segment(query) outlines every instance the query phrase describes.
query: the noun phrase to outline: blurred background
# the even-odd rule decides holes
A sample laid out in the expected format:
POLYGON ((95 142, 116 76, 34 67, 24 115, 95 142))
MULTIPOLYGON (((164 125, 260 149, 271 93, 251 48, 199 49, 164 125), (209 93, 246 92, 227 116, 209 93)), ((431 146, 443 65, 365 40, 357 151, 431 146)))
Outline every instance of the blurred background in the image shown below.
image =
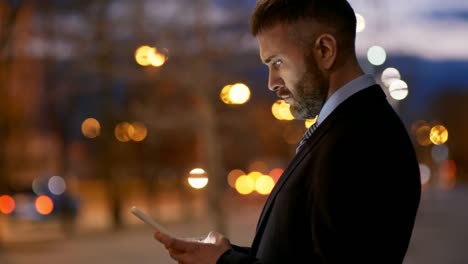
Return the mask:
MULTIPOLYGON (((288 106, 267 89, 267 68, 260 63, 256 40, 249 34, 249 21, 255 0, 0 0, 0 171, 0 263, 84 263, 172 263, 162 246, 152 239, 152 231, 128 212, 132 205, 138 206, 179 236, 202 236, 211 230, 217 230, 227 235, 236 244, 249 245, 253 238, 258 217, 267 196, 291 158, 304 132, 315 120, 299 121, 292 118, 288 106)), ((387 94, 389 101, 403 120, 413 141, 420 163, 423 195, 414 233, 405 263, 468 263, 467 245, 468 161, 468 47, 468 2, 456 0, 392 0, 351 0, 357 19, 357 50, 363 70, 374 75, 387 94)))

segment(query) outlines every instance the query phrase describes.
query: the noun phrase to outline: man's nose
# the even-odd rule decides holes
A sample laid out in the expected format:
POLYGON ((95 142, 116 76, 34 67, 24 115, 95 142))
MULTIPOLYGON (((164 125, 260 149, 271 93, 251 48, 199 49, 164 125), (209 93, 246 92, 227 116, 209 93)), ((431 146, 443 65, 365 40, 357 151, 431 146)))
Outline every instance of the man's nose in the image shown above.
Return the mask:
POLYGON ((282 78, 276 72, 272 71, 269 72, 268 86, 269 90, 274 91, 276 91, 281 88, 284 87, 284 82, 282 78))

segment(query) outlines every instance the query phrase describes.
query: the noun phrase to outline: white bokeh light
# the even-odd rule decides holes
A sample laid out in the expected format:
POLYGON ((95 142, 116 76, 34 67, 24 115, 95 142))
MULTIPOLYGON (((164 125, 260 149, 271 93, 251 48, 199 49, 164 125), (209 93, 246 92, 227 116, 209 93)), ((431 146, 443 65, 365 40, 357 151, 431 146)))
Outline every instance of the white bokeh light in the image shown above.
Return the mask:
POLYGON ((431 171, 429 167, 425 164, 421 163, 419 165, 420 172, 421 184, 423 184, 423 185, 428 183, 430 179, 431 175, 431 171))
POLYGON ((368 50, 367 55, 367 57, 369 61, 372 65, 378 66, 383 64, 386 60, 387 54, 386 56, 386 51, 380 46, 373 46, 368 50))
POLYGON ((355 14, 356 16, 356 32, 360 33, 360 32, 364 31, 364 30, 366 27, 366 23, 365 18, 361 15, 357 13, 355 14))
POLYGON ((58 176, 53 176, 49 179, 48 183, 48 187, 51 193, 55 194, 56 195, 60 195, 64 193, 66 188, 66 184, 64 179, 62 177, 58 176))
POLYGON ((390 87, 390 86, 393 82, 401 79, 401 76, 399 71, 395 68, 394 68, 391 67, 386 69, 382 72, 381 79, 383 83, 386 87, 390 87))
POLYGON ((407 97, 408 93, 408 86, 405 81, 400 80, 396 80, 392 82, 389 88, 389 91, 392 98, 396 100, 402 100, 407 97))

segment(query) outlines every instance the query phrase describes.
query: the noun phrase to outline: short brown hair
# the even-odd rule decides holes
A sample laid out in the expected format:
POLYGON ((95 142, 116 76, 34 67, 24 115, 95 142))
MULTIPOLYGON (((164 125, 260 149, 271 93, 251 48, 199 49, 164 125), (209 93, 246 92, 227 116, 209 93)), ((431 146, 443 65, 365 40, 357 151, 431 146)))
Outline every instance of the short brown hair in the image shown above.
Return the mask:
POLYGON ((279 23, 286 24, 292 24, 301 20, 312 20, 324 25, 330 26, 336 30, 338 40, 343 46, 354 49, 354 44, 356 33, 356 17, 353 9, 346 0, 258 0, 254 11, 251 18, 251 32, 255 37, 261 32, 270 28, 279 23))

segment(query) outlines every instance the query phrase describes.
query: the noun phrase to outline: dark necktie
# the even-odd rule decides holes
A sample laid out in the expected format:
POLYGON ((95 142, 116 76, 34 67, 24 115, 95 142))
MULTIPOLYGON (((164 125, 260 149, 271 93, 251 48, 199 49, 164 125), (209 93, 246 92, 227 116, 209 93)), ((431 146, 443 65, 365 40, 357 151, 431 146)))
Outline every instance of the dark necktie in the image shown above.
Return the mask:
POLYGON ((297 148, 296 149, 296 154, 298 153, 301 148, 310 138, 315 130, 316 130, 317 126, 317 122, 313 124, 305 133, 297 148))

